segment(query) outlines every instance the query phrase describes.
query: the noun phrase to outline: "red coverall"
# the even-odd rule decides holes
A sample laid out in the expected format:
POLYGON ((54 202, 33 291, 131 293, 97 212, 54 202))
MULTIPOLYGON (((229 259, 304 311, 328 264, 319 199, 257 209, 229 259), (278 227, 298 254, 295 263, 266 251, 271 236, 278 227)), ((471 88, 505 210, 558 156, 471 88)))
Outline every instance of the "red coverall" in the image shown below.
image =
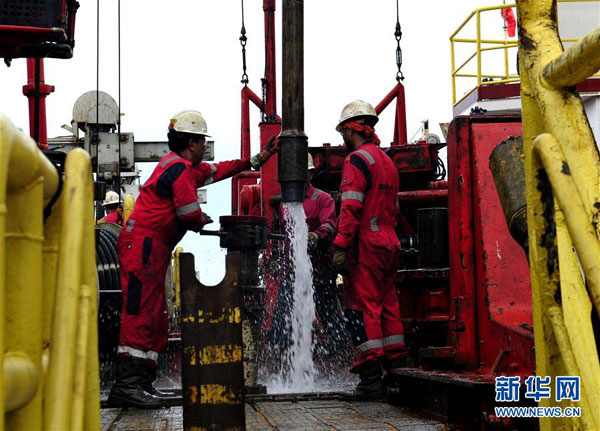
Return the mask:
POLYGON ((156 362, 160 352, 164 351, 168 338, 168 316, 165 297, 165 279, 172 251, 188 230, 199 231, 205 222, 198 201, 196 189, 232 176, 250 167, 249 160, 235 160, 211 164, 203 162, 195 165, 171 151, 158 164, 151 176, 142 187, 134 209, 118 239, 118 249, 123 303, 118 353, 146 359, 156 362))
POLYGON ((393 360, 405 354, 403 326, 401 322, 397 296, 393 284, 398 262, 398 252, 400 245, 395 229, 399 210, 397 196, 399 184, 399 177, 393 161, 374 143, 366 142, 356 151, 347 156, 344 162, 340 189, 341 205, 337 236, 333 242, 337 247, 348 250, 348 275, 344 278, 345 312, 348 330, 357 351, 357 359, 350 369, 356 373, 362 364, 370 361, 393 360))
POLYGON ((122 215, 119 219, 119 210, 115 209, 102 218, 103 221, 107 223, 115 223, 121 225, 119 226, 123 226, 124 222, 122 215))

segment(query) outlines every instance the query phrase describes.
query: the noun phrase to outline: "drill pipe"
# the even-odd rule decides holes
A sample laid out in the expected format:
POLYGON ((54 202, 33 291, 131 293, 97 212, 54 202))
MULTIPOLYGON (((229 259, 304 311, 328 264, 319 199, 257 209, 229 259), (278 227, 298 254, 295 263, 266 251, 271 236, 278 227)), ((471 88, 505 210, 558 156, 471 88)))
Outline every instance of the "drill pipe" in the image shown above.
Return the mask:
POLYGON ((282 47, 283 51, 282 86, 282 131, 278 140, 278 182, 280 183, 283 202, 302 202, 304 198, 304 187, 307 181, 307 168, 308 138, 304 132, 303 55, 303 0, 284 0, 282 10, 282 47))

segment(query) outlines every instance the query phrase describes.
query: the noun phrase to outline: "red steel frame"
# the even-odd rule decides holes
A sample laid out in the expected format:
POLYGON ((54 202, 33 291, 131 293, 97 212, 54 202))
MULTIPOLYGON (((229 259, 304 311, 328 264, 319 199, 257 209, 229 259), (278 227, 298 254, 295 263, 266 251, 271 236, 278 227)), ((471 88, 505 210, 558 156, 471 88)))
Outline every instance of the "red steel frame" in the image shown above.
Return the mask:
POLYGON ((400 81, 398 81, 397 85, 391 90, 375 108, 377 115, 380 115, 383 110, 396 98, 396 112, 394 126, 394 136, 392 145, 404 145, 408 144, 407 136, 406 117, 405 92, 404 87, 400 81))
POLYGON ((449 184, 450 266, 450 283, 451 313, 450 332, 455 353, 454 362, 456 366, 490 375, 508 374, 525 376, 531 374, 535 369, 528 262, 523 251, 511 237, 505 222, 489 166, 489 157, 495 146, 509 137, 521 134, 521 122, 518 116, 457 117, 451 124, 448 138, 449 184))

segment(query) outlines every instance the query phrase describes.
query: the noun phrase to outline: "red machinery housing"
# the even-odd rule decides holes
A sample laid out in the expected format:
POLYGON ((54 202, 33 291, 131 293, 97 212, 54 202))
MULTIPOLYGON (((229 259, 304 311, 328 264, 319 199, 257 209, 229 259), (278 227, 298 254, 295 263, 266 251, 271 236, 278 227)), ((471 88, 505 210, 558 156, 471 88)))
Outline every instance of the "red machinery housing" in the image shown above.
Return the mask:
POLYGON ((0 54, 8 64, 12 58, 26 57, 31 58, 38 57, 71 58, 73 54, 75 23, 75 15, 80 3, 74 0, 32 0, 28 1, 14 0, 5 0, 0 7, 0 54))

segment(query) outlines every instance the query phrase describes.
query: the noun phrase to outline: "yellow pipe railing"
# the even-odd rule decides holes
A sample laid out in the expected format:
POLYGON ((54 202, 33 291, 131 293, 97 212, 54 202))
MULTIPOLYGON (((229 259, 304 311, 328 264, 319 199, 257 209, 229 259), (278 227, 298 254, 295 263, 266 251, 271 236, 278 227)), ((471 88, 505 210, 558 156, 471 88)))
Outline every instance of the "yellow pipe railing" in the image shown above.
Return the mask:
POLYGON ((66 176, 63 197, 59 197, 44 221, 44 208, 58 193, 59 175, 57 169, 43 154, 32 139, 16 128, 7 118, 0 114, 0 403, 4 407, 4 414, 0 414, 0 430, 65 429, 100 429, 98 360, 97 347, 97 309, 95 289, 83 287, 77 304, 71 304, 63 300, 80 285, 95 287, 96 279, 91 166, 89 155, 82 150, 73 150, 67 157, 65 166, 66 176), (77 333, 77 351, 64 349, 63 335, 70 332, 77 333), (71 323, 64 317, 72 312, 80 317, 71 323), (68 420, 61 422, 51 420, 65 414, 68 420), (77 366, 69 365, 69 357, 73 357, 77 366), (74 270, 80 277, 67 277, 74 270), (70 382, 65 378, 69 373, 74 375, 70 382), (73 242, 73 236, 81 239, 73 242))
MULTIPOLYGON (((510 75, 509 70, 509 50, 518 48, 517 40, 508 40, 505 32, 505 40, 485 38, 482 37, 481 18, 482 13, 515 7, 516 3, 480 8, 473 11, 450 36, 450 42, 452 93, 452 102, 454 106, 462 101, 472 90, 483 85, 519 82, 519 75, 510 75), (496 73, 491 74, 482 72, 483 56, 484 51, 504 50, 503 63, 504 74, 496 73), (456 69, 456 49, 455 44, 475 44, 475 52, 471 54, 456 69), (465 96, 458 98, 456 78, 471 78, 476 79, 476 85, 467 90, 465 96), (476 38, 456 37, 475 16, 476 38), (458 72, 471 63, 476 58, 476 73, 460 74, 458 72), (503 79, 501 81, 483 82, 484 78, 495 79, 499 77, 503 79), (486 44, 496 45, 483 47, 486 44)), ((596 73, 597 68, 591 73, 586 72, 595 64, 585 65, 574 64, 572 60, 565 60, 563 68, 555 73, 556 79, 561 79, 565 74, 564 67, 569 67, 571 72, 577 72, 578 75, 587 77, 600 75, 596 73)), ((579 45, 584 46, 592 53, 598 52, 600 35, 590 33, 587 38, 593 38, 595 42, 586 41, 579 45)), ((566 2, 594 2, 599 0, 559 0, 559 3, 566 2)), ((563 38, 562 42, 577 42, 581 39, 573 38, 563 38)), ((584 54, 583 58, 592 58, 593 55, 584 54)), ((600 57, 596 54, 596 59, 600 57)), ((568 84, 559 84, 565 86, 568 84)))
POLYGON ((43 295, 40 276, 32 273, 33 265, 37 264, 41 270, 43 207, 51 200, 58 187, 58 174, 56 169, 38 148, 34 141, 18 129, 4 116, 0 114, 0 305, 0 405, 10 409, 10 413, 0 415, 0 428, 22 429, 41 424, 41 398, 37 395, 42 373, 42 350, 41 327, 43 295), (10 387, 14 388, 14 376, 31 376, 19 382, 18 390, 6 391, 10 387), (32 198, 31 207, 18 196, 24 194, 32 198), (29 331, 28 325, 36 323, 38 327, 29 331), (7 244, 11 245, 11 254, 6 254, 7 244), (19 253, 28 248, 25 256, 19 253), (23 310, 31 311, 24 315, 23 310), (24 226, 29 221, 31 225, 24 226))
POLYGON ((586 35, 574 45, 564 52, 557 58, 546 66, 544 71, 544 75, 550 85, 557 87, 562 87, 573 86, 583 81, 597 72, 600 68, 600 27, 598 27, 586 35))
POLYGON ((95 254, 93 220, 93 194, 91 165, 89 155, 81 149, 75 149, 68 154, 65 172, 64 193, 71 199, 63 199, 62 214, 70 214, 62 220, 56 303, 52 332, 52 343, 48 376, 44 396, 45 407, 43 421, 44 429, 99 429, 99 384, 97 346, 97 296, 83 286, 95 286, 95 254))
MULTIPOLYGON (((519 10, 522 118, 526 174, 527 210, 537 375, 544 376, 572 375, 581 377, 581 418, 540 418, 540 430, 597 430, 600 426, 600 366, 591 319, 592 310, 600 314, 600 159, 581 100, 571 86, 585 79, 600 67, 597 56, 599 29, 594 30, 564 52, 556 28, 556 2, 549 0, 529 1, 521 0, 517 2, 519 10)), ((544 398, 539 405, 565 406, 570 404, 544 398)))

